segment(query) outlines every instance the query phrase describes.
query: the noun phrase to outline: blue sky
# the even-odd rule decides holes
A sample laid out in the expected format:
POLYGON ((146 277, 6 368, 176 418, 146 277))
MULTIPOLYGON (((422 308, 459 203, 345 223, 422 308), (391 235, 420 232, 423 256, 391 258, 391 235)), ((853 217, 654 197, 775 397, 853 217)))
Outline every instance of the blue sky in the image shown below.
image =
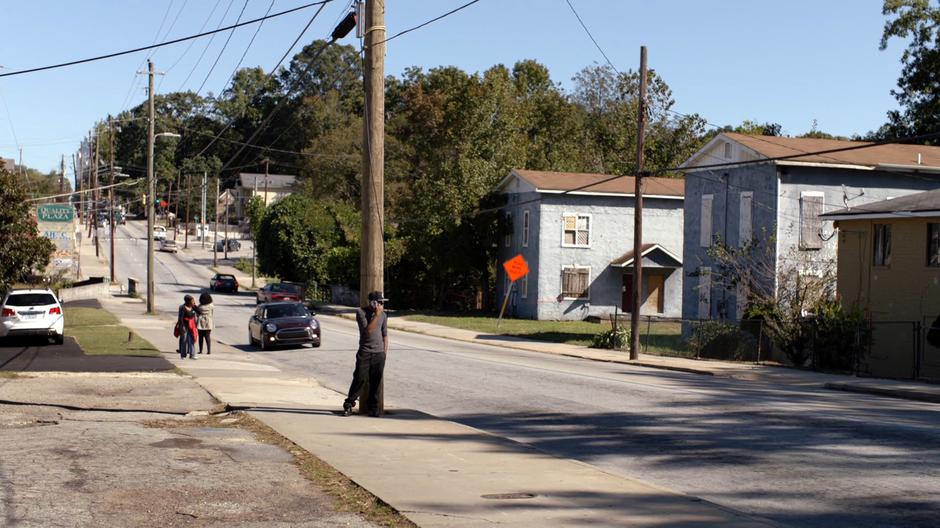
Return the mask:
MULTIPOLYGON (((897 107, 889 91, 896 85, 904 43, 895 40, 885 52, 877 49, 884 21, 881 0, 793 0, 786 2, 763 0, 726 0, 715 2, 688 0, 570 0, 618 70, 637 69, 641 44, 648 47, 649 63, 672 88, 677 112, 697 112, 713 124, 737 124, 746 119, 782 123, 785 135, 809 131, 815 118, 819 129, 842 136, 865 132, 883 124, 886 111, 897 107)), ((573 75, 586 66, 604 61, 563 0, 482 0, 467 9, 389 43, 385 72, 396 75, 412 65, 428 68, 451 64, 472 72, 532 57, 548 66, 555 81, 569 88, 573 75)), ((224 26, 235 22, 244 0, 98 0, 94 2, 34 0, 6 6, 0 61, 6 72, 128 49, 199 32, 200 28, 215 29, 227 8, 224 26)), ((15 157, 22 146, 24 163, 44 171, 58 167, 60 155, 70 157, 95 120, 128 108, 145 99, 146 78, 133 72, 144 69, 147 51, 133 55, 62 69, 0 79, 0 156, 15 157)), ((156 68, 167 72, 158 82, 158 93, 197 88, 207 79, 202 93, 221 92, 256 28, 249 26, 237 29, 211 76, 208 70, 219 55, 227 34, 162 48, 152 54, 156 68)), ((314 13, 310 9, 265 22, 242 66, 272 67, 314 13)), ((461 5, 467 0, 386 0, 389 35, 461 5)), ((345 12, 349 0, 337 0, 327 6, 300 43, 326 37, 345 12)), ((242 20, 264 15, 270 0, 249 0, 242 20)), ((273 12, 307 3, 302 0, 276 0, 273 12)))

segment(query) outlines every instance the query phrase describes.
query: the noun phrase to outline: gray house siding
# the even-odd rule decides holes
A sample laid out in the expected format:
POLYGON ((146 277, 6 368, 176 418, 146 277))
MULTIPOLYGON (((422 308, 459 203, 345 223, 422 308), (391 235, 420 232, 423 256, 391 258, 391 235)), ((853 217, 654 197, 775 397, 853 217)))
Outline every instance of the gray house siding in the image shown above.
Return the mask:
MULTIPOLYGON (((773 257, 778 271, 792 259, 798 259, 801 266, 811 266, 815 263, 835 262, 837 249, 832 222, 820 221, 815 249, 801 247, 801 206, 806 192, 821 195, 822 212, 864 204, 936 188, 940 178, 928 175, 819 166, 779 166, 767 164, 741 167, 718 171, 689 172, 686 176, 685 231, 683 255, 685 282, 683 293, 683 319, 700 319, 700 302, 703 298, 702 287, 709 282, 696 274, 703 267, 714 267, 715 263, 707 254, 709 248, 701 246, 702 208, 703 195, 712 194, 712 232, 733 247, 740 247, 740 205, 742 192, 752 192, 752 235, 756 241, 773 245, 767 254, 773 257)), ((708 318, 740 319, 735 292, 713 285, 708 292, 708 318)))
MULTIPOLYGON (((510 299, 514 314, 519 317, 554 320, 561 319, 581 320, 588 316, 604 317, 621 308, 624 270, 610 266, 610 262, 633 248, 633 210, 631 198, 612 196, 557 195, 545 194, 539 199, 532 193, 520 193, 517 200, 510 199, 505 209, 513 214, 513 247, 500 246, 501 262, 521 252, 530 265, 527 299, 521 299, 517 292, 510 299), (590 248, 566 247, 562 245, 564 214, 585 214, 590 216, 590 248), (590 296, 586 299, 562 299, 562 275, 564 266, 589 267, 590 296), (528 248, 523 248, 521 242, 523 211, 527 207, 530 212, 530 236, 528 248), (530 202, 517 206, 513 203, 530 202)), ((647 199, 644 203, 645 242, 658 243, 678 256, 682 246, 682 199, 647 199)), ((680 269, 655 269, 648 273, 668 274, 663 285, 665 316, 678 317, 681 312, 682 274, 680 269)), ((500 290, 498 297, 502 299, 506 282, 504 270, 499 269, 500 290)), ((657 263, 645 259, 651 267, 657 263)))
POLYGON ((501 304, 510 284, 501 263, 515 256, 521 254, 528 264, 531 271, 526 277, 517 281, 513 288, 507 308, 508 315, 523 318, 535 318, 537 311, 537 298, 535 286, 539 275, 539 251, 540 245, 538 236, 539 206, 540 194, 535 192, 510 194, 507 205, 502 209, 502 214, 510 213, 512 218, 510 246, 506 246, 504 236, 499 238, 499 264, 497 272, 497 298, 501 304), (524 219, 526 210, 529 215, 529 223, 528 244, 524 245, 524 219), (528 290, 523 298, 523 287, 528 290))

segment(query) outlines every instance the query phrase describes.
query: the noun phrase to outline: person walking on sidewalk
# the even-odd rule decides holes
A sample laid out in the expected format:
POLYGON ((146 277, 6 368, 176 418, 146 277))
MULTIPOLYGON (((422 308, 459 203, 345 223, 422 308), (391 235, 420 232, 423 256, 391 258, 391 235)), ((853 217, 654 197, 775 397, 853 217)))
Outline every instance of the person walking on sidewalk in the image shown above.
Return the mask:
POLYGON ((203 292, 200 296, 197 311, 197 322, 199 354, 203 354, 203 343, 205 340, 206 353, 211 355, 211 332, 214 327, 214 310, 213 299, 209 293, 203 292))
POLYGON ((378 400, 378 391, 382 380, 388 347, 387 324, 387 316, 384 310, 384 305, 387 300, 380 291, 374 291, 368 294, 369 306, 357 309, 356 316, 360 337, 353 377, 347 397, 343 404, 343 415, 349 417, 358 397, 360 401, 360 410, 368 409, 371 416, 379 417, 378 400), (360 394, 366 379, 369 384, 364 407, 360 394))
POLYGON ((177 324, 179 336, 179 351, 182 359, 186 358, 195 359, 194 346, 197 333, 195 299, 190 295, 185 295, 184 300, 184 304, 179 307, 177 324))

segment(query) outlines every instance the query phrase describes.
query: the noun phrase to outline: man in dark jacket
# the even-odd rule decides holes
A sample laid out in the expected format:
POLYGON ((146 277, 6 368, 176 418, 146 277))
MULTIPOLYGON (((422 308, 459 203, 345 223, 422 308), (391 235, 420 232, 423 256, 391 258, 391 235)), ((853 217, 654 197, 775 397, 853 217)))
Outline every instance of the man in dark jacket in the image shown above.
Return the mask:
MULTIPOLYGON (((380 291, 374 291, 368 294, 369 306, 357 309, 356 316, 360 336, 353 379, 346 399, 343 404, 344 416, 350 416, 366 380, 368 380, 368 391, 365 407, 373 417, 379 417, 378 400, 378 393, 383 375, 386 356, 388 350, 387 319, 384 309, 384 304, 387 300, 380 291)), ((360 397, 360 410, 364 409, 360 397)))

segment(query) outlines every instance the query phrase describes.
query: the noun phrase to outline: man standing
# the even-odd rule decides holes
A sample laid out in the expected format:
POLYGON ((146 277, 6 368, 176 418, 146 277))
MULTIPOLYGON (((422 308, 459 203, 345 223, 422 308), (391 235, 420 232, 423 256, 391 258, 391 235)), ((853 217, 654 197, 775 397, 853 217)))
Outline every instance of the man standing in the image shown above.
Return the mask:
POLYGON ((365 408, 360 397, 360 410, 368 409, 370 416, 378 417, 378 391, 382 380, 388 347, 387 326, 387 317, 384 311, 384 304, 387 300, 379 290, 368 293, 369 306, 357 309, 356 316, 360 336, 353 379, 346 399, 343 405, 343 416, 349 416, 363 387, 365 380, 369 382, 365 408))

